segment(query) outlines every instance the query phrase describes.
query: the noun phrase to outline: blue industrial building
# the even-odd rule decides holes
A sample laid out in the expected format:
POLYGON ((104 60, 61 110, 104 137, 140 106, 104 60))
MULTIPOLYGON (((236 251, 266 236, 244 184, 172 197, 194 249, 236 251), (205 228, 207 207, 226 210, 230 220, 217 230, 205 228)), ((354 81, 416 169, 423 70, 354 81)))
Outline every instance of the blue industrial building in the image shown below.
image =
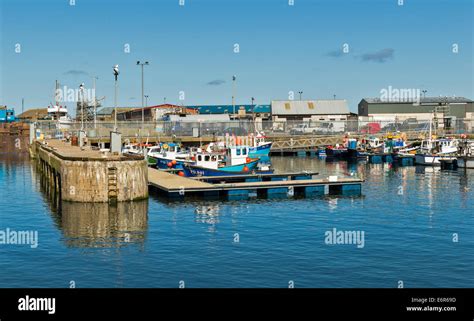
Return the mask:
MULTIPOLYGON (((199 111, 199 114, 234 114, 234 105, 196 105, 194 106, 187 106, 185 107, 196 109, 199 111)), ((253 114, 251 113, 260 114, 263 116, 271 113, 271 105, 250 105, 252 104, 245 105, 235 104, 235 114, 239 113, 239 110, 245 110, 245 114, 253 114)))

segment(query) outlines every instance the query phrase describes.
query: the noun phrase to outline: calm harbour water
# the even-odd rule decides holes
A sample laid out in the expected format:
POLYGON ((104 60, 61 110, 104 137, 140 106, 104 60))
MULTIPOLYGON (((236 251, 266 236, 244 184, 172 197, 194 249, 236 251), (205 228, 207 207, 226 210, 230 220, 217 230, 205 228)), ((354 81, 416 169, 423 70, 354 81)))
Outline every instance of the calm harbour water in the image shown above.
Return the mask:
POLYGON ((474 171, 442 171, 438 169, 418 167, 390 168, 386 165, 348 164, 344 162, 328 163, 314 158, 272 157, 273 164, 280 171, 318 171, 322 175, 357 175, 366 179, 362 187, 362 197, 331 196, 302 199, 259 199, 244 201, 205 200, 171 201, 153 195, 149 200, 118 205, 57 203, 45 192, 39 175, 30 161, 0 159, 0 183, 1 191, 0 230, 38 230, 39 244, 36 249, 26 245, 0 245, 0 287, 69 287, 71 280, 79 287, 178 287, 180 280, 188 287, 287 287, 290 280, 298 287, 397 287, 400 280, 407 287, 474 287, 474 171), (363 249, 353 245, 326 245, 325 232, 334 229, 345 231, 364 231, 365 240, 363 249), (458 242, 453 242, 453 233, 458 235, 458 242))

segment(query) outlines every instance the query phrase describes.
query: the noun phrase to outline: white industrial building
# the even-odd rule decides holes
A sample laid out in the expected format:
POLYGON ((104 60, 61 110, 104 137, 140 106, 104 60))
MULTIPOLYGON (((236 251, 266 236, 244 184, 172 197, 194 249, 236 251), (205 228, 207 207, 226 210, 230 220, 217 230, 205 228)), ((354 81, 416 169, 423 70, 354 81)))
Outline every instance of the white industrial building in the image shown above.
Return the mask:
POLYGON ((271 103, 271 109, 272 119, 275 121, 290 121, 294 120, 309 121, 342 121, 354 119, 357 119, 357 114, 349 112, 349 108, 346 100, 339 100, 333 99, 331 100, 273 100, 271 103))

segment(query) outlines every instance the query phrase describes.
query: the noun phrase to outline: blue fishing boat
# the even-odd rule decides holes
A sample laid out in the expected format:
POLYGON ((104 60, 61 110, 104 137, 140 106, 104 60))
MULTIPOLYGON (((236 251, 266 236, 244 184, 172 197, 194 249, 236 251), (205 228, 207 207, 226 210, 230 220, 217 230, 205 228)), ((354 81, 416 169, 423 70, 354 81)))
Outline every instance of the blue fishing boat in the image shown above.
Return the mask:
MULTIPOLYGON (((256 171, 259 159, 256 159, 244 164, 236 165, 223 166, 216 168, 212 168, 195 165, 189 164, 185 164, 183 167, 183 171, 186 177, 207 176, 218 176, 241 175, 247 175, 252 173, 256 171)), ((273 171, 268 170, 269 173, 273 171)))
POLYGON ((259 163, 259 158, 249 158, 249 147, 239 145, 228 147, 225 154, 219 153, 200 152, 193 155, 195 162, 194 164, 183 164, 183 171, 186 176, 216 176, 239 175, 239 174, 246 175, 256 171, 259 163))
POLYGON ((273 142, 265 142, 265 143, 253 147, 249 147, 249 157, 268 157, 271 149, 272 143, 273 142))

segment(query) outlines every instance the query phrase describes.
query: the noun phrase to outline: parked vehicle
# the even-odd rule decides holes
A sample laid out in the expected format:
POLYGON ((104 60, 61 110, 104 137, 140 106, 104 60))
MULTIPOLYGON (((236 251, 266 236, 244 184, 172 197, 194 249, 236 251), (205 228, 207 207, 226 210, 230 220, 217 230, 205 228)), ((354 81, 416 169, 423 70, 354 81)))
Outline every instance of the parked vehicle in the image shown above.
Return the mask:
POLYGON ((388 123, 388 124, 383 127, 382 126, 381 132, 386 133, 394 133, 400 131, 401 127, 401 124, 399 123, 388 123))
POLYGON ((342 132, 345 130, 335 130, 335 127, 333 123, 329 122, 311 122, 309 123, 299 124, 290 130, 290 134, 294 135, 303 134, 329 134, 337 132, 342 132))
POLYGON ((365 125, 360 128, 360 132, 363 134, 375 134, 381 131, 381 127, 380 123, 373 122, 365 125))

